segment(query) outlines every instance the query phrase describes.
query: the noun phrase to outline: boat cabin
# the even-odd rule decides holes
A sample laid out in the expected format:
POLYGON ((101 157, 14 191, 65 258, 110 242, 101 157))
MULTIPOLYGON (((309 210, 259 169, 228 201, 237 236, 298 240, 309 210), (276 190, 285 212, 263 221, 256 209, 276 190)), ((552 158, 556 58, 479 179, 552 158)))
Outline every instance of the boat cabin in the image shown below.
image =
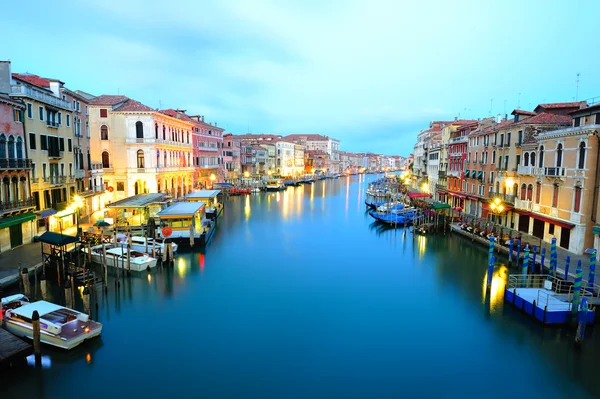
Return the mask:
POLYGON ((160 220, 160 231, 162 236, 162 229, 166 227, 171 228, 172 232, 170 238, 176 239, 189 238, 192 231, 195 237, 200 237, 204 230, 203 224, 206 218, 205 211, 206 204, 200 201, 194 202, 189 202, 177 202, 158 213, 157 216, 160 220))
POLYGON ((223 209, 222 202, 222 197, 221 190, 199 190, 188 194, 185 198, 186 201, 191 202, 203 202, 206 204, 205 211, 206 214, 209 219, 215 219, 221 214, 223 209))

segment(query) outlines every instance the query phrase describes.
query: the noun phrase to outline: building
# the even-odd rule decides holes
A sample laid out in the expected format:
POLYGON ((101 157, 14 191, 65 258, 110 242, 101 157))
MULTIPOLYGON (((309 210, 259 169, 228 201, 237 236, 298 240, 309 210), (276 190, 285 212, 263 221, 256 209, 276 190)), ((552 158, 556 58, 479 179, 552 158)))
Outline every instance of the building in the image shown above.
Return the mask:
MULTIPOLYGON (((324 152, 328 155, 328 162, 326 163, 324 173, 340 173, 340 141, 329 137, 317 134, 292 134, 284 137, 285 140, 291 142, 302 145, 307 150, 316 150, 324 152)), ((296 159, 300 160, 300 156, 296 159)))
POLYGON ((303 170, 297 170, 295 165, 296 161, 296 145, 295 143, 283 140, 280 140, 275 143, 276 147, 276 174, 282 176, 292 176, 300 174, 303 170))
POLYGON ((35 202, 31 194, 29 172, 32 166, 31 160, 27 156, 26 140, 24 122, 26 107, 21 101, 8 97, 11 90, 10 62, 0 62, 0 252, 6 251, 24 244, 31 242, 36 232, 36 225, 35 202))
POLYGON ((235 137, 232 133, 223 134, 224 149, 223 153, 224 173, 224 181, 231 182, 237 180, 240 176, 241 166, 240 157, 241 147, 240 149, 241 144, 240 140, 235 137))
POLYGON ((102 95, 89 101, 89 115, 91 155, 91 163, 101 163, 104 170, 104 179, 107 185, 108 196, 107 200, 111 202, 142 193, 169 193, 175 198, 180 198, 192 190, 195 168, 193 162, 193 129, 196 125, 182 113, 177 116, 172 116, 167 113, 157 111, 141 103, 124 96, 116 95, 102 95))

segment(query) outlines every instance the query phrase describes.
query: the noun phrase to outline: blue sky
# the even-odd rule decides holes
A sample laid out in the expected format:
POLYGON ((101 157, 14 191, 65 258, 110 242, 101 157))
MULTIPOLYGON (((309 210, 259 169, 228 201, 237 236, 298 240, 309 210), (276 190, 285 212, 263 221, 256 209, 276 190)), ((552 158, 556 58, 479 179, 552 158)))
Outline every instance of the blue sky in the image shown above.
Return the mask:
POLYGON ((576 95, 576 73, 580 73, 578 100, 600 96, 600 55, 597 24, 600 2, 588 1, 315 1, 282 1, 104 0, 100 1, 60 0, 3 4, 5 39, 0 42, 0 57, 12 60, 13 72, 28 72, 61 79, 73 90, 79 89, 95 94, 123 94, 156 108, 182 108, 193 114, 200 114, 232 133, 321 133, 340 139, 342 150, 409 155, 419 130, 426 128, 430 120, 483 117, 511 112, 515 107, 531 110, 540 102, 573 101, 576 95))

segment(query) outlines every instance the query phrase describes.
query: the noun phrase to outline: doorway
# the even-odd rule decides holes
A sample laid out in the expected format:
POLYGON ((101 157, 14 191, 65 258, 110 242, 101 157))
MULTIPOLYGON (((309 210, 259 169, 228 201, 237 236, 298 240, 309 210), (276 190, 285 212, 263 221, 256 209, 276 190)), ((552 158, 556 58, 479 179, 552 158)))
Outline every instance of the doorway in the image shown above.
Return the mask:
POLYGON ((9 227, 10 235, 11 248, 15 248, 23 244, 22 230, 22 226, 21 224, 17 224, 9 227))
POLYGON ((543 239, 545 222, 537 219, 534 219, 533 231, 533 235, 538 238, 543 239))
POLYGON ((567 249, 569 249, 570 235, 570 228, 561 227, 561 230, 560 247, 567 249))

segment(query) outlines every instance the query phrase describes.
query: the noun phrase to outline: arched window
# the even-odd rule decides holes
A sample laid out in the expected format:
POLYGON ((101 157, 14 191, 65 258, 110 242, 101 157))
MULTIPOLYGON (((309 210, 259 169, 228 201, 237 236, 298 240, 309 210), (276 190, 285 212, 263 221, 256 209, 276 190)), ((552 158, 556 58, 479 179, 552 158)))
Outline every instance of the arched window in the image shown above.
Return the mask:
POLYGON ((561 167, 562 165, 562 158, 563 148, 562 144, 558 144, 557 148, 556 163, 556 167, 561 167))
POLYGON ((155 139, 158 139, 159 137, 159 128, 157 123, 155 123, 155 139))
POLYGON ((191 133, 187 132, 187 142, 189 145, 190 141, 190 134, 191 133))
POLYGON ((539 152, 539 166, 541 169, 544 165, 544 146, 541 146, 539 152))
MULTIPOLYGON (((516 183, 514 183, 513 188, 513 192, 512 194, 516 196, 518 195, 518 184, 516 183)), ((506 195, 506 192, 505 193, 506 195)))
POLYGON ((580 169, 584 169, 585 165, 585 143, 583 142, 581 142, 579 146, 579 153, 578 168, 580 169))
POLYGON ((526 200, 527 191, 527 187, 526 184, 522 184, 521 189, 520 199, 522 200, 526 200))
POLYGON ((541 183, 536 183, 536 201, 535 199, 536 204, 538 204, 540 203, 541 191, 542 190, 541 183))
POLYGON ((529 166, 529 153, 526 152, 524 155, 523 166, 529 166))
POLYGON ((100 129, 101 136, 101 140, 108 140, 108 128, 106 125, 102 125, 100 129))
POLYGON ((4 159, 7 158, 6 149, 6 138, 4 134, 1 134, 0 137, 0 159, 4 159))
POLYGON ((535 152, 531 152, 530 158, 530 162, 531 166, 535 166, 536 153, 535 152))
POLYGON ((166 128, 163 124, 162 133, 163 131, 163 140, 166 140, 166 128))
POLYGON ((533 197, 533 185, 531 184, 529 184, 527 188, 527 199, 528 201, 532 201, 533 197))
POLYGON ((574 197, 574 212, 580 212, 581 196, 581 187, 575 187, 574 197))
POLYGON ((11 134, 8 139, 8 158, 11 159, 15 157, 15 143, 14 138, 11 134))
POLYGON ((139 139, 144 137, 143 130, 143 125, 141 121, 139 121, 135 123, 136 129, 136 138, 138 138, 139 139))
POLYGON ((107 151, 103 151, 105 152, 102 152, 102 164, 103 168, 110 168, 110 159, 109 154, 107 151))
POLYGON ((156 155, 156 167, 159 167, 160 163, 159 160, 160 162, 160 150, 157 150, 156 155))
POLYGON ((17 159, 22 159, 24 158, 23 153, 23 139, 20 137, 17 138, 16 147, 16 155, 17 159))
POLYGON ((167 166, 167 153, 168 152, 164 151, 164 161, 163 166, 167 166))
POLYGON ((137 151, 137 167, 140 168, 145 168, 144 163, 145 165, 144 158, 144 151, 140 149, 140 150, 137 151))

